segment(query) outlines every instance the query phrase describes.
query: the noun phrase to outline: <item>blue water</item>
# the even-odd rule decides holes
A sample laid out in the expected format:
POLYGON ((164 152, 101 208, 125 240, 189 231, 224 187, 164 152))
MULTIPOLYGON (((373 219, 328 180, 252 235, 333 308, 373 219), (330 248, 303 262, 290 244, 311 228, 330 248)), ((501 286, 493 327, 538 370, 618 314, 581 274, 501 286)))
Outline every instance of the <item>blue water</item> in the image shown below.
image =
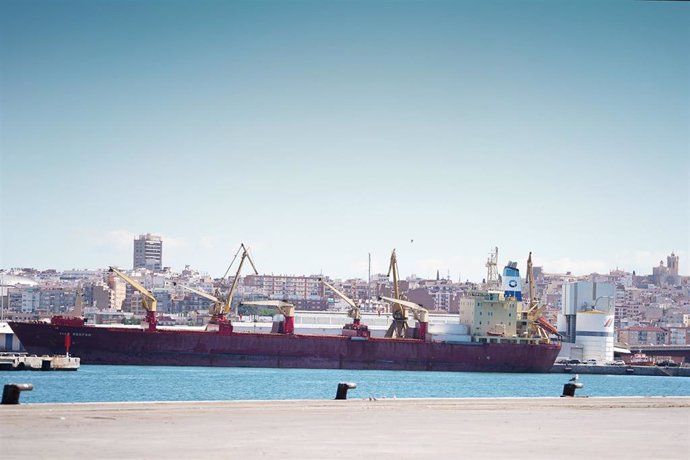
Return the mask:
MULTIPOLYGON (((549 397, 561 395, 564 383, 572 376, 563 374, 508 374, 486 373, 430 372, 233 368, 114 366, 84 365, 77 372, 44 372, 36 371, 14 372, 0 372, 0 383, 33 383, 34 391, 22 393, 21 403, 68 402, 173 401, 321 399, 333 399, 338 382, 356 382, 357 388, 349 392, 349 398, 445 398, 468 397, 549 397)), ((576 394, 585 396, 690 396, 690 378, 677 377, 643 376, 580 375, 580 380, 585 386, 576 394)))

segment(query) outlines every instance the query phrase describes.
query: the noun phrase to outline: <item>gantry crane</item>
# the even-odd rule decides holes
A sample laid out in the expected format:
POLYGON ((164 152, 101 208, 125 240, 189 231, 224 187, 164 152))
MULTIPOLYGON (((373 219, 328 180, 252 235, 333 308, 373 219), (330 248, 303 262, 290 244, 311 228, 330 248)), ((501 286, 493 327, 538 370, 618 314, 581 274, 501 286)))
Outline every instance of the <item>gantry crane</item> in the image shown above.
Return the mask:
POLYGON ((279 300, 266 300, 264 301, 253 301, 241 302, 242 305, 261 306, 267 306, 275 308, 278 312, 284 316, 284 319, 281 323, 277 332, 284 334, 294 334, 294 316, 295 308, 293 304, 279 300))
POLYGON ((142 305, 146 312, 146 316, 145 321, 148 325, 148 331, 152 332, 156 330, 157 320, 156 316, 157 302, 155 296, 137 281, 115 268, 115 267, 110 266, 109 271, 117 275, 130 285, 142 295, 142 305))
POLYGON ((357 302, 351 299, 331 284, 326 281, 322 278, 318 278, 322 283, 330 289, 351 307, 347 315, 354 320, 351 324, 346 324, 343 329, 343 335, 362 337, 370 337, 370 332, 367 326, 361 323, 361 309, 357 302))

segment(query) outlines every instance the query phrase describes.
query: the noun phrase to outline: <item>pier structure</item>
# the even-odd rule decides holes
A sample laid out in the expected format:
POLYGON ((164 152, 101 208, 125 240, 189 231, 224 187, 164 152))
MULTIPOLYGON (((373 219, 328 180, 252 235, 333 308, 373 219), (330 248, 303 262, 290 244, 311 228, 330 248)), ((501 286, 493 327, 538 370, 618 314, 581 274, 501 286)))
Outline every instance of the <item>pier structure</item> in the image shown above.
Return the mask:
POLYGON ((17 371, 26 370, 32 370, 49 371, 53 370, 70 371, 75 371, 79 369, 80 365, 80 358, 67 355, 30 355, 19 353, 0 353, 0 371, 6 371, 13 370, 17 371))

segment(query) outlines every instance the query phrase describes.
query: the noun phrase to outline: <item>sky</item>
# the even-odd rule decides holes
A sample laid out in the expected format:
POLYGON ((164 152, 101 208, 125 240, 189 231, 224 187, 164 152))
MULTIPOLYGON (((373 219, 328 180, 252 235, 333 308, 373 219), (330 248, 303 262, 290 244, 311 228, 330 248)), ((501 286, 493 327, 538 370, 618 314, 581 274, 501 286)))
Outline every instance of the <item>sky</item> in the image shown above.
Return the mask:
POLYGON ((604 1, 179 1, 0 1, 0 266, 48 269, 131 267, 133 239, 144 232, 163 235, 164 264, 178 271, 187 265, 214 276, 222 276, 241 242, 249 245, 260 274, 323 274, 336 278, 367 277, 369 253, 372 273, 387 272, 391 249, 396 249, 400 274, 481 281, 489 251, 498 246, 500 266, 513 259, 523 268, 528 255, 547 272, 604 273, 617 268, 644 274, 673 251, 680 256, 680 273, 690 274, 690 5, 684 2, 604 1))

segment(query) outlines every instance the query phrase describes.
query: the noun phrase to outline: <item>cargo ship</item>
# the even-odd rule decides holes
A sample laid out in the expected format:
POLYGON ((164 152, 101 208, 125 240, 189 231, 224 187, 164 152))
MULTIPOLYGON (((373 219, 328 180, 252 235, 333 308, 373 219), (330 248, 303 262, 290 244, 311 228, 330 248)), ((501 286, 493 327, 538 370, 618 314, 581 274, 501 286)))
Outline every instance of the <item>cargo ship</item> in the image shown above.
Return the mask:
POLYGON ((490 290, 472 293, 463 299, 459 320, 467 334, 434 335, 429 329, 427 309, 401 298, 397 290, 397 265, 394 251, 390 262, 394 277, 394 298, 380 298, 390 303, 393 321, 384 337, 372 337, 366 325, 362 324, 358 304, 345 296, 333 286, 327 285, 352 306, 349 315, 354 320, 335 335, 295 334, 294 307, 288 302, 271 300, 246 303, 274 307, 278 311, 270 333, 243 332, 236 330, 227 315, 233 288, 224 300, 208 295, 216 301, 211 322, 206 330, 172 330, 156 328, 155 299, 145 288, 116 269, 111 269, 142 293, 147 316, 141 328, 105 327, 86 324, 80 317, 53 317, 50 322, 9 322, 10 326, 27 351, 33 354, 60 354, 66 351, 81 358, 81 364, 252 367, 436 371, 523 372, 548 372, 560 351, 560 343, 550 339, 538 321, 531 318, 534 309, 522 308, 519 272, 513 265, 504 270, 504 290, 490 290), (408 313, 416 320, 415 328, 408 325, 408 313))

